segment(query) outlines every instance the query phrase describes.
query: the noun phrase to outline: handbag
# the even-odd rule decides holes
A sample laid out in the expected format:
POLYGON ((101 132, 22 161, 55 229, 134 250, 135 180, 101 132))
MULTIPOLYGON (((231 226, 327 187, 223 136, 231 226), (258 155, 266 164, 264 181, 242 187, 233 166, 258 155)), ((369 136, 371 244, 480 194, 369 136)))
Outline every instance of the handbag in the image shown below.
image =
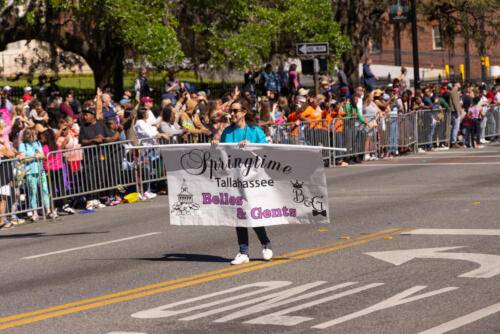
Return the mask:
POLYGON ((368 122, 367 121, 366 127, 368 131, 369 131, 378 126, 377 120, 375 119, 372 120, 368 122))

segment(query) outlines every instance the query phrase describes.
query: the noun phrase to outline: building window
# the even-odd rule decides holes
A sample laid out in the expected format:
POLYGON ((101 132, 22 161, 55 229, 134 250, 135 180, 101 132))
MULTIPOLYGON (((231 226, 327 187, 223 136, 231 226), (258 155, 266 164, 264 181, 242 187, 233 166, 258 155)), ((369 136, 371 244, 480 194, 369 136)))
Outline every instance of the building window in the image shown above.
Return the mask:
POLYGON ((441 31, 440 26, 433 26, 432 29, 433 27, 432 33, 433 31, 433 50, 443 50, 444 48, 444 44, 441 35, 441 31))
POLYGON ((378 41, 378 42, 372 39, 370 39, 369 44, 369 52, 373 54, 381 53, 382 49, 382 45, 381 41, 378 41))

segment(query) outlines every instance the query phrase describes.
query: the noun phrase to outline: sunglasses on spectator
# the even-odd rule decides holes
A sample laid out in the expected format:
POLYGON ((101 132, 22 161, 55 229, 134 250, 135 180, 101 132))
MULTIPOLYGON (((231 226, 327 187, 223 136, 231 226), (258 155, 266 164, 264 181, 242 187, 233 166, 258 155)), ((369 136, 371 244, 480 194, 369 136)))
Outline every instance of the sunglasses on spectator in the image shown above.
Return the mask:
POLYGON ((232 113, 236 113, 242 110, 238 108, 231 108, 230 111, 232 113))

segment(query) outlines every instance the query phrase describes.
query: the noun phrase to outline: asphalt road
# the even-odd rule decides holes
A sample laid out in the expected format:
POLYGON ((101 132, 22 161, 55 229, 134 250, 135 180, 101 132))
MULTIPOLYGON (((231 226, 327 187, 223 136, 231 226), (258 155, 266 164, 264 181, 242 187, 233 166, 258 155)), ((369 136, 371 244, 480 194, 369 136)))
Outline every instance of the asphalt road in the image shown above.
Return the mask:
POLYGON ((313 333, 500 333, 500 145, 492 145, 480 150, 455 150, 435 152, 327 170, 331 225, 272 226, 269 231, 276 257, 272 262, 261 262, 260 246, 251 231, 251 264, 234 267, 227 265, 237 251, 235 229, 220 227, 177 227, 168 225, 167 198, 103 209, 92 214, 71 216, 60 221, 28 224, 0 232, 0 329, 8 333, 313 333))

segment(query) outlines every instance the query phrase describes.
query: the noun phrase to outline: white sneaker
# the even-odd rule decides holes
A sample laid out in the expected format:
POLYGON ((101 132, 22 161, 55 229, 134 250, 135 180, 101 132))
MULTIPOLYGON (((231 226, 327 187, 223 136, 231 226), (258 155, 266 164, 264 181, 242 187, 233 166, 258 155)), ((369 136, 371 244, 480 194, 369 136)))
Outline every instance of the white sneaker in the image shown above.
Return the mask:
POLYGON ((63 206, 62 209, 65 212, 71 215, 74 214, 75 214, 74 208, 73 210, 69 205, 70 204, 67 204, 63 206))
POLYGON ((422 148, 418 148, 418 153, 425 153, 426 151, 422 148))
POLYGON ((233 265, 238 265, 242 264, 249 263, 249 258, 247 254, 244 254, 238 253, 233 261, 230 262, 232 266, 233 265))
POLYGON ((273 255, 273 254, 272 250, 267 248, 263 248, 262 252, 263 258, 266 261, 268 261, 272 259, 273 255))
POLYGON ((145 194, 148 199, 152 199, 157 197, 158 196, 154 193, 150 192, 146 192, 145 194))

